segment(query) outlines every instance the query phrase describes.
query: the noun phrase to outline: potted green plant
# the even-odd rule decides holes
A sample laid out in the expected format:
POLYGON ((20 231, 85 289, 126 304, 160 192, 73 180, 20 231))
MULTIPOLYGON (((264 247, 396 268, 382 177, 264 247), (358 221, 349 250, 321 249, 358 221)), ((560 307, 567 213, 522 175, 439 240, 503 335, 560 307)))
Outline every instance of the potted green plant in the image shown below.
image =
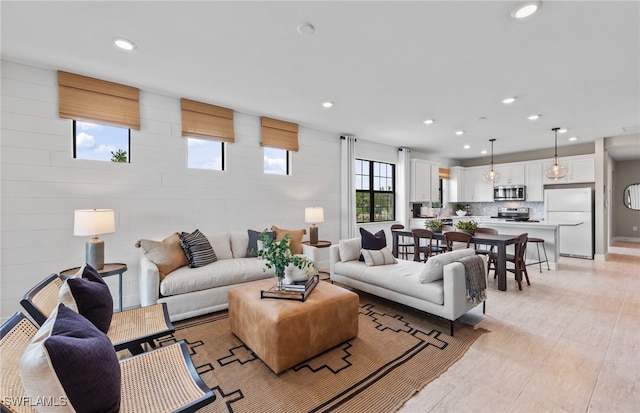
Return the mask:
POLYGON ((467 215, 466 214, 466 209, 464 204, 456 204, 456 215, 461 216, 467 215))
POLYGON ((267 234, 265 229, 260 237, 263 245, 257 252, 258 257, 266 260, 265 267, 271 269, 275 269, 275 275, 277 279, 275 290, 284 291, 283 282, 287 268, 293 266, 303 270, 307 270, 314 265, 309 259, 303 256, 298 256, 294 254, 293 249, 289 246, 290 236, 288 233, 279 241, 272 238, 267 234))
POLYGON ((475 221, 471 220, 467 221, 463 221, 461 220, 455 224, 456 227, 459 231, 468 233, 472 235, 474 235, 478 227, 478 225, 475 221))
POLYGON ((425 222, 425 227, 433 232, 442 232, 443 225, 441 221, 438 219, 434 219, 436 220, 430 220, 425 222))

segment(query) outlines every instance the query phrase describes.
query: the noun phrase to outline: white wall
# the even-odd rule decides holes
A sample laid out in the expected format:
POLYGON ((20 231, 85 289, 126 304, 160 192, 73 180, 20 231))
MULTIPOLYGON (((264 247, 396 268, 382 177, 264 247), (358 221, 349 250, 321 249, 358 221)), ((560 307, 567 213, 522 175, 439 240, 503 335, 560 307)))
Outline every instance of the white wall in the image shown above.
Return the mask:
MULTIPOLYGON (((131 132, 131 164, 126 164, 72 159, 72 121, 58 118, 56 72, 2 61, 1 196, 1 300, 0 317, 4 319, 20 309, 19 300, 27 290, 47 275, 83 264, 85 237, 73 237, 73 210, 87 208, 113 208, 116 212, 116 233, 100 236, 106 242, 105 261, 127 263, 128 269, 124 276, 124 307, 138 305, 138 250, 133 246, 139 238, 163 238, 177 231, 192 231, 197 228, 204 232, 253 229, 258 230, 275 225, 285 228, 307 228, 309 224, 304 223, 304 207, 321 205, 325 210, 325 222, 319 225, 320 238, 337 242, 339 237, 339 136, 302 127, 299 134, 300 151, 293 154, 292 177, 265 175, 263 169, 259 116, 235 112, 236 143, 227 145, 227 169, 223 172, 186 169, 186 140, 181 137, 179 96, 164 96, 144 91, 140 94, 141 130, 131 132)), ((108 277, 107 281, 117 298, 117 277, 108 277)))

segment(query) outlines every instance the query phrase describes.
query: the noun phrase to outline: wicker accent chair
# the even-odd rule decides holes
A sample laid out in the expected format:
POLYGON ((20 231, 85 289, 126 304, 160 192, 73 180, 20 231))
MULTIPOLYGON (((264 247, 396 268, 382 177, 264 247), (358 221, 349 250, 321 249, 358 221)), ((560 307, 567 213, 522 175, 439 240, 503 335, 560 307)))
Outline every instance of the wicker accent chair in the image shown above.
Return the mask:
MULTIPOLYGON (((146 343, 155 348, 154 339, 172 334, 175 330, 169 318, 168 311, 165 303, 161 303, 114 313, 107 335, 113 344, 116 351, 127 349, 133 354, 139 354, 144 351, 142 344, 146 343)), ((58 294, 64 282, 57 274, 52 274, 28 291, 20 303, 36 323, 41 326, 58 304, 58 294)))
MULTIPOLYGON (((119 361, 121 372, 121 401, 120 412, 150 413, 171 412, 193 412, 214 401, 216 396, 204 383, 198 374, 189 355, 188 347, 184 341, 179 342, 119 361)), ((23 314, 18 311, 0 326, 1 390, 3 397, 0 401, 2 412, 37 412, 28 403, 24 403, 28 398, 20 377, 19 362, 25 350, 38 330, 38 327, 23 314), (16 400, 15 404, 5 405, 12 400, 16 400)))
POLYGON ((443 232, 443 236, 445 240, 447 251, 452 251, 455 249, 470 248, 470 245, 472 236, 468 233, 457 231, 451 231, 447 232, 443 232), (459 245, 457 247, 455 243, 460 243, 467 245, 463 247, 459 245))
POLYGON ((433 239, 433 232, 426 229, 413 229, 412 231, 414 239, 414 261, 425 262, 427 261, 429 257, 442 253, 446 251, 446 247, 443 245, 434 244, 433 239), (420 258, 423 254, 424 258, 420 258))

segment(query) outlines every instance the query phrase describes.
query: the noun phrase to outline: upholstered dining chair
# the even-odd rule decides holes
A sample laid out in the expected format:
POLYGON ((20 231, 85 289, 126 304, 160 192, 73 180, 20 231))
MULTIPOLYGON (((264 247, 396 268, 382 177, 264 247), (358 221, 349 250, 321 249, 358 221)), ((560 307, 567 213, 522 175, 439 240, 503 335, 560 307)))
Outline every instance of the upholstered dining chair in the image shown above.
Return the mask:
MULTIPOLYGON (((522 276, 524 275, 528 286, 530 282, 527 271, 525 257, 528 233, 519 234, 516 244, 515 242, 515 249, 514 254, 506 254, 506 261, 513 264, 513 268, 507 268, 508 272, 514 273, 516 282, 518 283, 519 290, 522 290, 522 276)), ((497 260, 497 254, 493 252, 488 254, 487 275, 492 268, 494 271, 494 279, 495 277, 495 268, 497 260)))
MULTIPOLYGON (((146 343, 155 348, 154 339, 172 334, 175 330, 169 318, 166 303, 161 303, 113 313, 110 326, 107 335, 112 342, 116 351, 127 349, 133 354, 139 354, 143 352, 142 344, 146 343)), ((38 325, 42 325, 58 304, 58 296, 64 280, 56 274, 51 274, 26 293, 20 303, 27 312, 38 325)))
MULTIPOLYGON (((398 235, 398 257, 402 256, 406 260, 408 259, 408 255, 414 254, 414 244, 413 239, 408 237, 404 235, 398 235)), ((401 224, 391 224, 391 230, 403 230, 405 227, 401 224)))
POLYGON ((470 245, 472 236, 466 232, 456 231, 450 231, 442 233, 445 240, 447 251, 451 251, 455 249, 470 248, 470 245), (464 247, 460 244, 467 244, 464 247))
POLYGON ((414 261, 426 262, 429 257, 446 251, 446 247, 442 245, 434 244, 433 235, 432 231, 425 229, 414 229, 412 230, 414 241, 414 261))
MULTIPOLYGON (((206 386, 195 369, 185 341, 179 342, 118 361, 121 374, 121 387, 120 412, 153 413, 164 411, 183 412, 194 412, 216 400, 213 391, 206 386)), ((0 384, 3 397, 0 401, 1 412, 37 412, 34 408, 24 403, 29 397, 24 387, 20 373, 20 360, 27 347, 31 342, 39 328, 22 313, 17 312, 0 326, 0 352, 2 364, 0 384)))

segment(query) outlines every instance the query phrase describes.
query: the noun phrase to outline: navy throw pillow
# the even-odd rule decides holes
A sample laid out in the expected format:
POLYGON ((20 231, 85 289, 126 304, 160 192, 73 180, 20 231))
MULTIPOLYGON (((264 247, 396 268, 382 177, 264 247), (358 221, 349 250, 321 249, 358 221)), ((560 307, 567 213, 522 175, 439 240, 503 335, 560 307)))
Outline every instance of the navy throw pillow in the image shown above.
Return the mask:
POLYGON ((60 303, 37 333, 20 360, 20 374, 26 392, 33 400, 44 395, 50 396, 60 402, 68 401, 76 412, 118 412, 120 407, 121 393, 121 371, 117 355, 112 344, 106 335, 100 331, 89 321, 81 315, 60 303))
MULTIPOLYGON (((387 246, 385 233, 383 229, 374 234, 368 231, 363 228, 360 228, 361 240, 361 248, 367 250, 379 250, 387 246)), ((361 253, 358 261, 365 261, 361 253)))
POLYGON ((109 329, 113 314, 113 300, 110 290, 100 274, 90 265, 86 264, 82 269, 81 276, 73 277, 66 280, 60 291, 59 301, 80 314, 90 321, 101 331, 106 334, 109 329))

